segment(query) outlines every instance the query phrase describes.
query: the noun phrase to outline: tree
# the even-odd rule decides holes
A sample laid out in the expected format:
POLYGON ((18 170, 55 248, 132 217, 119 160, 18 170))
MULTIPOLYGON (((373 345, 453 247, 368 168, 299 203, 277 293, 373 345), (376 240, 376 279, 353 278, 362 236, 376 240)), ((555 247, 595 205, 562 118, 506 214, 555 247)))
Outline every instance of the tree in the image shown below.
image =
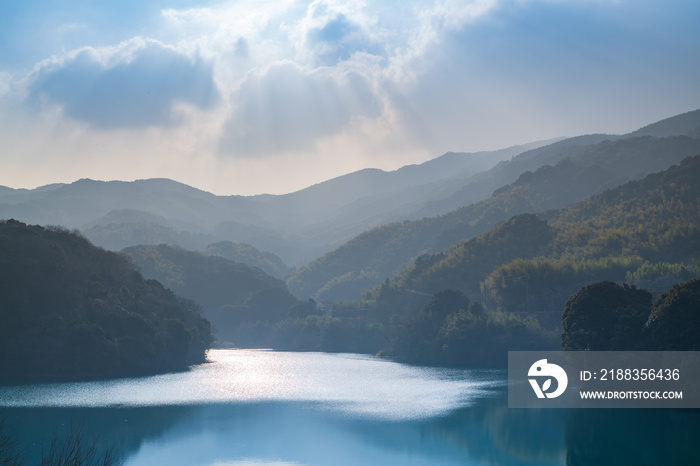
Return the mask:
POLYGON ((655 350, 694 351, 700 350, 700 294, 700 279, 695 279, 679 285, 676 285, 657 299, 654 304, 645 329, 650 338, 651 348, 655 350))
POLYGON ((22 457, 17 440, 12 434, 8 432, 3 415, 0 412, 0 465, 7 466, 16 466, 25 465, 26 461, 22 459, 22 457))
POLYGON ((80 428, 72 428, 61 437, 56 436, 47 444, 42 444, 41 461, 41 466, 116 466, 122 464, 121 460, 118 456, 114 448, 108 448, 103 451, 99 451, 97 440, 88 441, 85 437, 84 431, 80 428))
POLYGON ((652 296, 648 291, 628 285, 620 285, 607 280, 585 286, 568 300, 562 316, 563 331, 562 338, 562 346, 565 351, 582 351, 629 350, 640 349, 643 345, 642 329, 650 313, 652 296))
POLYGON ((179 298, 156 281, 145 279, 124 256, 95 247, 82 236, 57 227, 42 228, 11 220, 0 223, 0 355, 0 379, 47 378, 85 378, 148 374, 171 370, 180 370, 205 361, 206 353, 212 342, 210 323, 202 317, 198 304, 179 298))

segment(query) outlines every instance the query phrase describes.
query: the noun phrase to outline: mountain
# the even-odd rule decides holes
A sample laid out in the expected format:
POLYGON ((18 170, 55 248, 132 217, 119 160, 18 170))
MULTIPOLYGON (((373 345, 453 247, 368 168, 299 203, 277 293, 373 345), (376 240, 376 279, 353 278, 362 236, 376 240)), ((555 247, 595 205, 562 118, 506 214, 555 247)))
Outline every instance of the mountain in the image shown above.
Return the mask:
POLYGON ((700 137, 700 110, 695 110, 669 118, 660 121, 641 128, 629 134, 628 137, 648 136, 657 137, 663 137, 679 135, 683 135, 697 138, 700 137))
MULTIPOLYGON (((526 213, 536 213, 564 207, 620 184, 666 168, 688 156, 700 153, 700 140, 684 136, 659 138, 645 137, 606 139, 596 144, 579 146, 565 141, 524 153, 480 176, 486 179, 492 171, 501 174, 514 170, 509 165, 517 165, 521 169, 534 159, 536 165, 545 160, 558 161, 554 166, 545 165, 534 171, 525 171, 512 183, 495 190, 490 198, 455 210, 440 216, 383 225, 363 233, 341 246, 295 271, 287 281, 291 291, 301 298, 311 296, 319 300, 355 300, 360 298, 361 291, 372 287, 397 273, 419 256, 434 253, 490 230, 495 225, 515 215, 526 213)), ((589 141, 600 139, 587 137, 579 140, 589 141)))
MULTIPOLYGON (((216 326, 218 313, 223 306, 241 304, 252 294, 258 291, 272 288, 287 289, 283 281, 266 274, 263 270, 216 255, 207 255, 197 252, 163 244, 158 246, 148 245, 133 246, 120 251, 136 265, 144 276, 157 280, 179 295, 195 301, 203 306, 204 313, 216 326)), ((225 250, 225 245, 213 246, 209 251, 225 250)))
POLYGON ((276 278, 283 279, 289 274, 290 270, 279 257, 269 252, 260 251, 249 244, 239 243, 234 243, 227 241, 223 241, 208 245, 202 252, 205 255, 223 257, 232 261, 245 264, 259 268, 268 274, 276 278))
MULTIPOLYGON (((529 144, 510 147, 502 150, 471 153, 448 152, 439 157, 417 165, 408 165, 389 172, 377 169, 365 169, 335 178, 309 187, 296 192, 276 197, 275 203, 282 212, 290 214, 287 222, 292 224, 301 220, 303 229, 309 230, 314 226, 314 222, 309 222, 308 218, 317 219, 318 225, 335 225, 345 218, 355 221, 360 221, 364 218, 374 216, 390 207, 385 204, 397 194, 401 195, 400 199, 394 201, 400 210, 411 210, 407 205, 425 202, 426 195, 437 195, 433 191, 447 190, 446 185, 461 185, 465 179, 489 169, 501 160, 505 160, 525 151, 548 143, 548 140, 529 144), (381 204, 379 208, 372 208, 375 203, 381 204)), ((271 199, 271 196, 255 196, 254 199, 271 199)))
MULTIPOLYGON (((213 323, 213 331, 220 344, 241 347, 274 347, 289 349, 308 349, 316 347, 321 339, 326 340, 340 337, 332 332, 342 323, 337 319, 323 319, 314 300, 301 301, 291 294, 283 281, 269 275, 259 268, 233 261, 221 256, 252 256, 272 265, 282 266, 278 259, 242 245, 224 242, 212 245, 203 252, 188 251, 181 248, 167 245, 129 247, 122 251, 140 270, 147 277, 158 280, 178 294, 202 304, 203 314, 213 323), (313 326, 319 333, 310 330, 313 326)), ((361 341, 350 336, 343 336, 350 343, 342 349, 358 349, 367 347, 361 341)), ((374 342, 380 339, 382 335, 374 335, 374 342)), ((355 330, 350 326, 352 336, 355 330)))
MULTIPOLYGON (((658 138, 677 136, 687 136, 693 138, 700 138, 700 110, 696 110, 656 122, 623 136, 598 134, 570 138, 522 153, 511 161, 499 163, 491 170, 475 177, 454 193, 444 198, 430 201, 421 209, 415 212, 410 218, 418 218, 422 216, 433 216, 448 212, 461 206, 487 198, 493 190, 510 183, 517 179, 520 174, 526 171, 532 171, 544 165, 554 165, 564 158, 575 156, 583 148, 606 141, 647 136, 658 138)), ((669 165, 657 167, 660 171, 669 165)), ((655 170, 644 172, 649 174, 655 170)))
POLYGON ((115 250, 134 245, 167 243, 198 250, 219 241, 250 244, 258 249, 274 253, 290 264, 299 265, 335 247, 361 231, 400 217, 435 196, 443 195, 448 186, 458 189, 464 179, 489 168, 496 162, 543 143, 534 143, 496 151, 476 153, 449 153, 423 164, 407 166, 391 172, 374 169, 363 170, 326 181, 294 193, 283 195, 235 196, 218 196, 166 179, 137 180, 133 182, 80 180, 70 184, 57 184, 32 190, 0 188, 0 218, 16 218, 29 223, 63 225, 69 228, 79 228, 96 244, 115 250))
MULTIPOLYGON (((625 280, 629 275, 643 279, 661 273, 685 280, 700 275, 700 232, 697 225, 700 201, 700 155, 686 159, 664 171, 609 189, 567 208, 535 214, 517 214, 478 236, 431 255, 422 255, 400 273, 376 287, 361 302, 322 304, 318 312, 307 306, 300 314, 276 312, 276 321, 249 316, 248 305, 232 307, 232 316, 242 315, 246 321, 235 340, 279 348, 301 348, 328 351, 377 351, 396 359, 412 363, 475 367, 506 365, 508 351, 555 350, 561 347, 562 311, 570 297, 590 281, 625 280)), ((637 306, 632 313, 624 299, 613 303, 613 316, 598 321, 615 323, 613 328, 591 328, 585 315, 590 309, 575 310, 577 320, 588 326, 584 336, 604 333, 612 348, 624 348, 639 337, 642 344, 645 340, 640 324, 649 317, 649 309, 637 306)), ((671 343, 686 318, 693 318, 687 304, 698 290, 697 279, 659 298, 658 314, 665 316, 652 333, 657 345, 671 343)), ((614 284, 612 288, 641 297, 645 306, 651 303, 652 293, 614 284)), ((570 175, 577 166, 566 160, 554 167, 542 167, 544 175, 558 167, 570 175)), ((697 341, 697 332, 689 329, 678 349, 689 348, 697 341)), ((546 190, 535 201, 551 202, 546 190)), ((586 175, 590 167, 577 167, 586 175)), ((523 177, 537 177, 537 171, 523 177)), ((610 314, 599 310, 592 315, 610 314)))
MULTIPOLYGON (((602 135, 587 135, 554 142, 544 141, 490 152, 468 153, 450 152, 419 165, 409 165, 393 171, 368 169, 341 176, 290 194, 249 196, 218 196, 166 179, 137 180, 132 182, 80 180, 70 184, 55 184, 31 190, 0 188, 0 218, 14 218, 33 224, 56 224, 79 229, 96 244, 114 250, 139 244, 172 244, 193 250, 202 250, 210 244, 222 241, 249 244, 259 250, 274 253, 287 264, 298 267, 349 242, 365 231, 388 224, 447 214, 458 208, 489 199, 495 190, 516 182, 521 174, 528 171, 535 172, 544 165, 556 166, 562 159, 579 157, 587 150, 600 151, 599 145, 607 141, 610 150, 607 155, 614 158, 615 142, 647 137, 684 135, 691 140, 697 135, 694 129, 697 112, 690 112, 624 136, 602 135)), ((392 273, 406 261, 399 261, 394 268, 376 270, 372 267, 352 272, 367 277, 366 283, 392 273)), ((651 167, 646 160, 638 173, 623 173, 620 180, 605 180, 613 184, 649 174, 651 167)), ((665 155, 660 161, 668 164, 652 168, 662 169, 669 165, 665 155)), ((431 252, 435 248, 429 244, 413 253, 417 254, 428 246, 431 252)), ((469 234, 473 235, 487 230, 480 228, 469 234)), ((311 294, 326 285, 321 283, 311 294)), ((515 209, 512 214, 528 211, 515 209)), ((634 169, 634 162, 625 168, 634 169)))
POLYGON ((203 362, 211 340, 209 322, 200 315, 196 304, 179 298, 155 281, 146 279, 121 255, 95 247, 82 236, 56 227, 44 228, 10 220, 0 223, 0 358, 0 378, 16 380, 27 378, 87 378, 150 374, 164 371, 186 369, 188 365, 203 362))
POLYGON ((494 190, 513 182, 524 172, 533 171, 545 165, 555 165, 564 159, 576 156, 589 147, 607 141, 617 140, 619 136, 600 134, 594 134, 569 138, 547 145, 524 152, 508 161, 502 161, 489 170, 474 176, 451 194, 428 202, 412 214, 413 219, 444 214, 463 206, 486 199, 492 194, 494 190))
POLYGON ((399 274, 374 290, 373 297, 384 306, 395 308, 409 304, 408 296, 431 295, 444 289, 460 290, 468 297, 508 311, 550 311, 558 316, 569 297, 586 283, 606 279, 621 281, 639 271, 651 272, 649 264, 657 264, 671 275, 678 275, 678 283, 700 273, 700 231, 696 222, 700 215, 700 155, 684 160, 666 170, 606 191, 567 208, 548 212, 539 218, 531 214, 517 216, 476 238, 463 242, 437 254, 421 257, 399 274))

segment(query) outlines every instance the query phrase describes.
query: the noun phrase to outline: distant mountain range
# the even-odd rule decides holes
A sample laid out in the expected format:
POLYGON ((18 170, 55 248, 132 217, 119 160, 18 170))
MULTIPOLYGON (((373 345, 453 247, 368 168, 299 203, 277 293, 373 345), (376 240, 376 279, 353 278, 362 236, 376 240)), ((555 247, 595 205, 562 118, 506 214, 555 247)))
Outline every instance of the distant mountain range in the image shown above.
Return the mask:
POLYGON ((166 243, 199 250, 214 242, 225 241, 245 243, 280 256, 287 264, 300 265, 329 250, 368 228, 403 217, 420 208, 428 201, 448 195, 460 188, 464 180, 524 151, 548 143, 544 141, 497 151, 474 153, 449 153, 419 165, 411 165, 389 172, 376 169, 360 170, 287 195, 217 196, 168 179, 153 179, 130 182, 114 181, 106 182, 83 179, 70 184, 55 184, 31 190, 0 187, 0 218, 13 218, 29 223, 62 225, 71 228, 78 228, 97 245, 116 250, 132 245, 166 243))
POLYGON ((517 213, 532 213, 564 207, 610 188, 664 169, 685 157, 700 153, 700 109, 649 125, 627 135, 589 135, 560 140, 539 142, 496 151, 475 153, 449 153, 419 165, 410 165, 391 172, 368 168, 285 195, 219 196, 167 179, 140 180, 135 182, 80 180, 70 184, 54 184, 31 190, 0 187, 0 217, 36 224, 56 224, 79 229, 94 243, 114 251, 141 244, 168 244, 201 251, 213 244, 227 241, 243 255, 235 259, 259 267, 266 262, 271 268, 265 271, 279 278, 288 272, 287 265, 298 267, 287 281, 290 290, 303 300, 310 296, 320 299, 358 299, 361 290, 370 288, 395 274, 421 254, 433 253, 480 234, 517 213))
POLYGON ((700 154, 700 140, 684 136, 657 138, 643 136, 609 140, 572 149, 573 145, 564 145, 565 141, 525 153, 510 162, 481 175, 481 180, 488 180, 489 175, 497 177, 510 170, 510 164, 526 165, 520 159, 539 160, 546 159, 555 165, 544 165, 534 171, 525 171, 513 182, 495 190, 488 199, 470 204, 439 216, 384 225, 368 231, 295 271, 287 282, 292 292, 301 297, 311 296, 319 300, 359 300, 361 291, 372 287, 397 273, 421 255, 435 253, 488 231, 498 223, 518 214, 537 213, 565 207, 621 184, 664 169, 688 156, 700 154))
POLYGON ((619 281, 637 281, 657 292, 664 291, 674 283, 694 278, 700 258, 698 219, 700 215, 700 155, 686 159, 666 170, 609 190, 564 209, 550 211, 539 215, 525 214, 513 217, 477 237, 457 244, 436 254, 421 256, 412 264, 374 290, 372 297, 384 306, 409 308, 413 296, 429 296, 446 289, 458 290, 490 307, 512 312, 548 311, 558 318, 568 298, 586 284, 605 279, 619 281), (665 276, 673 282, 651 281, 665 276))

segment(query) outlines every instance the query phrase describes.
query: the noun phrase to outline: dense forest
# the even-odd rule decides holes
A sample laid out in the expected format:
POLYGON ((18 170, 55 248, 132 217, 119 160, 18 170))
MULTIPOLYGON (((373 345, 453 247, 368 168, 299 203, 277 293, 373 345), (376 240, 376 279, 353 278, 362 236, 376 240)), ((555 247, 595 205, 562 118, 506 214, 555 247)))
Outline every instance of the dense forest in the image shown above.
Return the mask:
POLYGON ((249 244, 243 243, 235 243, 228 241, 221 241, 208 245, 202 252, 206 255, 223 257, 232 261, 246 264, 250 266, 259 268, 269 275, 279 279, 285 279, 290 271, 289 267, 275 254, 265 251, 261 251, 249 244))
POLYGON ((586 286, 571 297, 565 307, 562 317, 563 327, 562 346, 565 350, 578 351, 623 351, 642 350, 691 351, 700 350, 700 279, 695 279, 675 285, 652 302, 652 294, 646 290, 627 285, 620 285, 610 281, 597 282, 586 286))
POLYGON ((700 153, 700 140, 684 136, 659 138, 641 137, 605 141, 581 146, 566 141, 527 152, 483 175, 483 180, 474 180, 476 184, 489 180, 493 194, 486 199, 471 203, 443 215, 388 224, 369 230, 294 272, 287 281, 290 290, 300 297, 312 297, 320 301, 355 300, 360 299, 362 290, 372 287, 400 272, 417 258, 426 254, 435 254, 463 241, 480 235, 516 215, 564 208, 626 182, 663 170, 687 157, 700 153), (495 184, 496 180, 505 180, 505 184, 495 184))
POLYGON ((700 259, 700 231, 697 226, 700 214, 700 155, 686 159, 667 170, 607 191, 577 204, 573 207, 536 216, 531 214, 515 217, 481 236, 464 242, 437 254, 419 257, 412 265, 383 285, 375 288, 367 297, 390 305, 409 290, 430 294, 437 292, 441 287, 461 290, 472 299, 479 300, 491 307, 513 312, 561 312, 568 298, 585 284, 604 279, 619 281, 636 280, 640 285, 659 286, 653 291, 662 292, 670 285, 696 276, 700 259))
POLYGON ((57 227, 31 226, 12 220, 0 222, 0 327, 0 374, 3 379, 42 378, 88 378, 142 374, 185 369, 190 365, 203 362, 212 341, 209 322, 200 314, 199 304, 179 298, 156 281, 145 279, 124 256, 95 247, 80 234, 57 227))
POLYGON ((261 269, 230 260, 219 255, 231 255, 237 248, 231 244, 224 243, 212 246, 202 253, 167 245, 130 247, 122 251, 139 269, 147 277, 157 280, 179 295, 193 300, 202 305, 204 314, 213 324, 213 332, 222 346, 233 345, 240 347, 273 347, 287 349, 324 349, 332 351, 342 351, 377 352, 386 341, 376 323, 356 316, 349 318, 342 316, 342 311, 329 316, 314 300, 300 300, 290 293, 283 281, 266 274, 261 269))
POLYGON ((586 285, 569 299, 559 316, 563 330, 560 337, 558 328, 547 328, 531 314, 523 318, 517 314, 491 310, 476 302, 471 302, 461 291, 447 290, 438 293, 417 313, 401 317, 392 322, 393 338, 390 346, 382 353, 401 360, 417 363, 475 367, 507 365, 507 351, 556 350, 562 348, 569 351, 700 351, 700 279, 694 279, 687 282, 675 285, 654 300, 651 292, 633 285, 621 284, 606 280, 586 285))
POLYGON ((177 294, 193 300, 203 306, 204 313, 211 319, 215 319, 222 306, 241 304, 253 294, 261 290, 275 288, 287 290, 284 282, 269 275, 259 268, 233 261, 217 255, 205 255, 198 252, 185 250, 179 247, 162 244, 155 246, 145 245, 126 248, 120 252, 128 257, 139 269, 144 276, 157 280, 177 294))
MULTIPOLYGON (((691 343, 671 345, 672 338, 659 338, 674 326, 653 316, 669 314, 660 303, 668 302, 669 286, 699 277, 700 156, 685 159, 667 170, 604 192, 569 208, 537 215, 519 214, 477 237, 435 254, 419 256, 412 265, 365 294, 365 301, 345 306, 344 315, 376 322, 387 339, 381 354, 412 362, 449 365, 503 365, 508 349, 553 349, 561 347, 560 336, 564 327, 564 347, 568 349, 567 318, 562 323, 561 317, 570 297, 590 283, 605 280, 631 284, 614 286, 628 291, 631 296, 623 307, 637 310, 613 325, 615 337, 605 336, 607 343, 597 348, 689 348, 691 343), (660 300, 652 306, 652 297, 665 292, 660 300), (650 291, 635 287, 632 283, 648 287, 650 291)), ((684 328, 689 335, 697 335, 699 330, 692 326, 684 328)), ((602 319, 596 325, 606 328, 613 324, 602 319)), ((602 316, 616 312, 604 310, 602 316)))
MULTIPOLYGON (((112 210, 89 225, 89 231, 116 245, 138 238, 151 243, 164 236, 176 243, 192 243, 194 251, 167 244, 129 246, 117 254, 95 247, 79 233, 58 227, 29 226, 11 219, 0 224, 0 319, 0 366, 4 377, 98 377, 175 370, 203 360, 214 335, 222 346, 379 353, 402 361, 453 366, 497 366, 505 364, 507 350, 588 349, 695 349, 700 255, 700 154, 697 126, 700 111, 678 117, 679 129, 666 121, 627 136, 588 135, 529 150, 470 178, 449 202, 468 198, 459 209, 435 216, 386 224, 366 231, 299 269, 289 269, 278 256, 247 244, 213 240, 231 237, 255 238, 258 244, 286 243, 290 238, 249 220, 257 215, 283 215, 274 209, 324 192, 324 210, 341 197, 358 209, 380 198, 332 191, 340 185, 357 192, 356 180, 397 178, 399 186, 430 169, 438 179, 465 154, 445 156, 431 168, 428 163, 392 174, 370 170, 322 184, 270 204, 271 196, 223 199, 167 180, 135 181, 136 194, 127 183, 82 181, 60 188, 59 201, 99 187, 102 196, 90 202, 91 215, 104 211, 103 204, 121 208, 133 196, 158 206, 157 213, 133 209, 112 210), (228 218, 226 203, 247 206, 239 219, 228 218), (187 211, 203 228, 183 232, 187 211)), ((43 190, 5 193, 5 198, 39 203, 43 190)), ((76 204, 71 215, 82 214, 76 204)), ((20 204, 5 203, 10 211, 20 204)))
MULTIPOLYGON (((647 300, 633 320, 637 330, 650 319, 652 296, 661 294, 674 284, 697 278, 699 269, 697 220, 700 216, 700 156, 688 158, 666 170, 609 190, 565 209, 514 216, 482 234, 438 253, 421 255, 411 265, 381 285, 365 292, 363 301, 327 303, 297 299, 281 282, 256 269, 226 260, 163 245, 132 248, 125 250, 147 276, 158 279, 181 295, 203 302, 221 343, 247 347, 272 347, 280 349, 375 352, 404 361, 446 365, 504 365, 508 349, 555 349, 561 347, 562 313, 570 297, 592 282, 607 280, 650 288, 640 292, 647 300)), ((571 163, 565 162, 558 168, 571 171, 571 163)), ((538 173, 524 174, 524 178, 536 178, 538 173)), ((543 172, 558 169, 544 166, 543 172)), ((617 336, 620 341, 633 337, 617 336)))

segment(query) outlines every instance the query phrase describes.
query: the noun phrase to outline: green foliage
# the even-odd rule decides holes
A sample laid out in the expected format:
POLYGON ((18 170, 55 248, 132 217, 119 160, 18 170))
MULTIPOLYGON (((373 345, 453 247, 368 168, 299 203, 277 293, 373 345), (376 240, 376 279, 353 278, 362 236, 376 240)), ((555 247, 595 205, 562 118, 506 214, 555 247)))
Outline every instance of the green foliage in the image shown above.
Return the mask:
MULTIPOLYGON (((156 246, 134 246, 121 251, 139 267, 144 276, 158 280, 179 295, 193 300, 202 305, 204 314, 211 320, 217 330, 231 326, 230 316, 222 316, 222 309, 229 310, 235 308, 240 315, 239 320, 251 320, 245 315, 250 304, 251 295, 257 296, 258 301, 265 294, 273 293, 278 289, 282 294, 289 295, 284 282, 269 275, 258 268, 217 256, 206 256, 200 253, 166 245, 156 246)), ((286 312, 292 301, 280 307, 280 312, 286 312)))
POLYGON ((639 257, 608 257, 578 261, 573 260, 541 258, 535 259, 516 259, 493 270, 482 283, 486 304, 511 312, 547 312, 560 313, 570 296, 586 284, 604 279, 622 282, 630 270, 634 270, 641 261, 639 257))
POLYGON ((395 316, 392 320, 392 329, 393 335, 390 348, 383 353, 402 360, 418 363, 454 366, 504 366, 507 362, 507 350, 554 350, 558 345, 556 334, 542 329, 536 320, 486 309, 480 303, 472 302, 461 292, 454 290, 445 290, 435 295, 417 314, 409 316, 395 316))
POLYGON ((330 315, 310 315, 303 318, 292 318, 279 322, 274 329, 274 342, 279 347, 291 350, 309 350, 339 352, 375 353, 386 344, 383 331, 383 327, 380 323, 358 319, 344 319, 330 315))
POLYGON ((674 286, 656 300, 653 306, 645 329, 650 339, 651 347, 656 350, 693 351, 700 351, 700 279, 695 279, 679 285, 674 286))
POLYGON ((250 244, 238 243, 233 243, 229 241, 221 241, 207 246, 202 253, 207 256, 216 256, 223 257, 232 261, 245 264, 262 269, 266 273, 276 278, 282 279, 288 275, 289 269, 278 256, 269 252, 264 252, 257 249, 250 244))
MULTIPOLYGON (((659 293, 664 291, 675 285, 700 276, 700 267, 697 265, 664 262, 651 264, 647 261, 634 271, 631 271, 626 274, 626 281, 647 289, 655 293, 659 293)), ((696 261, 694 257, 688 257, 689 260, 696 261)))
POLYGON ((620 285, 607 281, 595 283, 584 287, 569 300, 562 317, 564 331, 562 335, 562 347, 566 350, 593 350, 606 351, 611 350, 696 351, 700 349, 700 279, 695 279, 675 285, 656 299, 652 305, 650 292, 627 285, 620 285))
POLYGON ((481 296, 480 283, 489 272, 499 265, 520 257, 535 257, 545 254, 554 234, 546 223, 535 216, 526 214, 514 217, 491 231, 454 247, 447 251, 431 257, 419 257, 413 266, 406 269, 387 284, 375 289, 371 296, 381 302, 388 302, 401 293, 397 290, 412 290, 427 294, 436 293, 443 289, 456 289, 461 291, 472 299, 476 299, 481 296))
MULTIPOLYGON (((566 145, 556 144, 525 153, 477 178, 464 189, 484 184, 495 190, 490 198, 482 200, 484 196, 457 204, 463 206, 443 215, 384 225, 365 232, 293 273, 287 281, 290 290, 298 296, 311 296, 319 300, 358 300, 363 289, 379 286, 384 279, 398 273, 423 254, 434 254, 487 232, 499 223, 517 215, 564 208, 593 195, 636 178, 665 169, 686 157, 700 153, 700 140, 686 137, 651 138, 638 137, 599 142, 600 138, 570 142, 566 145)), ((642 230, 631 244, 622 238, 629 230, 618 231, 620 227, 611 228, 600 236, 595 224, 581 225, 578 219, 579 224, 562 234, 556 244, 563 249, 559 254, 582 254, 578 243, 590 236, 593 241, 588 247, 591 252, 586 258, 597 258, 607 256, 642 256, 653 262, 664 260, 663 251, 653 257, 648 254, 654 251, 638 241, 644 239, 642 230), (623 245, 631 246, 629 250, 619 251, 623 245), (638 251, 635 243, 645 248, 638 251)), ((668 241, 682 230, 689 228, 686 222, 676 226, 670 222, 658 230, 660 235, 668 233, 668 241)), ((634 203, 633 194, 625 192, 623 196, 628 202, 614 215, 625 215, 629 204, 634 203)), ((690 203, 683 207, 697 207, 699 203, 692 203, 693 192, 687 192, 690 203)), ((601 208, 600 198, 590 206, 601 208)), ((697 174, 691 171, 686 175, 697 180, 697 174)), ((605 222, 605 216, 590 212, 605 222)), ((695 239, 695 247, 700 249, 700 239, 695 239)), ((634 224, 631 217, 626 224, 631 228, 634 224)), ((644 213, 642 205, 634 213, 644 213)), ((570 220, 554 225, 559 228, 570 220)), ((657 207, 663 211, 666 205, 657 207)))
POLYGON ((315 305, 313 309, 309 305, 305 306, 286 290, 278 288, 267 288, 253 292, 244 303, 239 305, 226 305, 221 308, 216 320, 220 326, 219 332, 225 336, 243 324, 258 322, 268 324, 277 322, 286 318, 292 307, 299 315, 303 311, 310 313, 315 312, 315 305))
POLYGON ((240 324, 227 334, 238 347, 271 347, 282 350, 303 351, 350 352, 367 353, 376 353, 387 344, 382 323, 376 321, 358 318, 345 318, 333 315, 315 312, 302 316, 290 316, 286 319, 275 322, 256 321, 240 324))
POLYGON ((648 291, 627 285, 619 285, 611 281, 601 281, 584 287, 569 299, 562 315, 563 332, 562 337, 562 346, 564 350, 577 351, 636 350, 644 348, 640 338, 641 330, 648 318, 651 306, 652 295, 648 291))
POLYGON ((633 272, 627 272, 626 277, 627 281, 638 281, 647 280, 670 276, 679 279, 683 281, 687 281, 700 275, 700 269, 697 265, 693 266, 689 266, 682 264, 675 263, 673 264, 665 262, 654 264, 646 262, 633 272))
MULTIPOLYGON (((175 230, 174 228, 150 221, 122 221, 115 219, 116 221, 101 225, 94 225, 84 230, 86 235, 92 242, 110 250, 117 251, 136 244, 174 244, 193 249, 198 249, 213 241, 215 237, 206 234, 175 230)), ((165 219, 157 219, 165 222, 165 219)))
POLYGON ((572 208, 556 213, 551 224, 558 232, 555 242, 556 253, 561 257, 581 259, 611 256, 640 256, 652 263, 663 262, 675 262, 682 263, 696 257, 700 248, 700 182, 700 155, 682 161, 680 165, 674 166, 663 172, 650 175, 642 180, 631 182, 582 202, 572 208))
POLYGON ((681 280, 696 276, 700 255, 700 156, 683 160, 680 165, 603 193, 568 209, 548 213, 549 223, 531 215, 518 216, 482 235, 438 254, 421 256, 399 274, 365 295, 389 309, 417 309, 426 302, 416 297, 450 288, 460 290, 472 299, 483 299, 488 306, 511 312, 560 312, 569 297, 585 284, 600 280, 631 281, 661 291, 681 280))
POLYGON ((54 227, 30 226, 11 220, 0 223, 0 322, 0 372, 3 378, 48 377, 95 377, 140 374, 183 369, 192 364, 204 361, 206 351, 212 342, 209 322, 201 316, 197 305, 177 297, 156 281, 144 279, 123 256, 94 247, 82 236, 54 227), (169 321, 179 322, 174 327, 169 321))

